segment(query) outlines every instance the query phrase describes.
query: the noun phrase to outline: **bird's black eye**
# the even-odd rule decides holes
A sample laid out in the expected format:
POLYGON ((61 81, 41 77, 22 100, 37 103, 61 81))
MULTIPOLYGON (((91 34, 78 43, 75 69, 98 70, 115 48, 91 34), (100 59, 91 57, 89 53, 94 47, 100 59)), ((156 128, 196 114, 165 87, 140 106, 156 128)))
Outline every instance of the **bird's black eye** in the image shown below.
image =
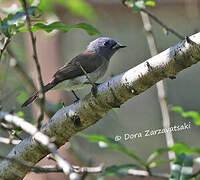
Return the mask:
POLYGON ((106 41, 104 44, 104 46, 109 46, 109 41, 106 41))

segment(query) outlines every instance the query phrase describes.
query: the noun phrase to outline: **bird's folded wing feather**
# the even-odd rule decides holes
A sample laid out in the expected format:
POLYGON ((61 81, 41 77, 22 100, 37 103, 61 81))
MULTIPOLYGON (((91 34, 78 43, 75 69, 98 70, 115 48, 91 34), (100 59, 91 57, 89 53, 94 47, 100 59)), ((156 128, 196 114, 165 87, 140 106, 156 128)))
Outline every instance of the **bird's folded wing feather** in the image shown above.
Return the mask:
POLYGON ((69 79, 71 79, 84 75, 84 73, 78 64, 79 63, 87 73, 90 73, 94 71, 103 64, 106 59, 95 52, 93 51, 85 51, 85 52, 79 55, 74 58, 68 63, 66 64, 57 71, 53 76, 54 77, 53 81, 58 83, 59 82, 69 79))

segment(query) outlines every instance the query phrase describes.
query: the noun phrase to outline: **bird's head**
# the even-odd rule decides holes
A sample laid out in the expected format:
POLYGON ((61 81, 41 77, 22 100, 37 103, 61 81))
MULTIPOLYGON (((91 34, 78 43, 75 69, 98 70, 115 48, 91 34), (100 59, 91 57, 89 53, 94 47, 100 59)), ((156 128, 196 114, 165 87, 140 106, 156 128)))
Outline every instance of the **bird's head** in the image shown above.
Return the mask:
POLYGON ((90 43, 87 48, 87 50, 91 50, 94 51, 100 55, 104 57, 105 57, 108 61, 114 53, 121 48, 127 47, 123 45, 122 45, 114 40, 108 37, 101 37, 91 42, 90 43))

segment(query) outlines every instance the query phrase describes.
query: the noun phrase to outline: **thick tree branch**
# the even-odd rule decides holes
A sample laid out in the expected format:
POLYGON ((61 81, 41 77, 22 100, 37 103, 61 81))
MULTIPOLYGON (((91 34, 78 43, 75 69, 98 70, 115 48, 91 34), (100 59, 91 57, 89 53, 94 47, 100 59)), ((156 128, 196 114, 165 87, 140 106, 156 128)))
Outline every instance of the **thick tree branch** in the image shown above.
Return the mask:
MULTIPOLYGON (((153 57, 133 68, 119 75, 115 76, 98 86, 97 96, 95 97, 89 94, 82 100, 69 106, 63 108, 58 111, 47 123, 42 126, 41 131, 49 137, 54 138, 57 145, 59 147, 69 140, 71 136, 84 129, 92 125, 105 116, 108 111, 114 107, 117 107, 124 103, 131 98, 143 92, 162 79, 170 77, 174 77, 181 71, 200 61, 200 33, 197 33, 189 38, 197 44, 189 43, 191 42, 184 40, 180 42, 176 45, 153 57)), ((40 144, 36 142, 32 136, 30 136, 17 145, 8 155, 8 157, 35 164, 50 152, 40 144)), ((12 163, 5 159, 0 165, 0 177, 6 179, 16 179, 17 174, 14 173, 20 171, 20 178, 22 178, 31 170, 20 167, 20 164, 12 163)))

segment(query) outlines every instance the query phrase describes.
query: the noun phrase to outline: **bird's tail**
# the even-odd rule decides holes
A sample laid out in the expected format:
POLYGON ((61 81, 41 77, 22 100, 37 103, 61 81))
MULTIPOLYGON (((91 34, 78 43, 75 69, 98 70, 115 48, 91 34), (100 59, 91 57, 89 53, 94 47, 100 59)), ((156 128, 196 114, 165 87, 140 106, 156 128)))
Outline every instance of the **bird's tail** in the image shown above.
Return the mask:
POLYGON ((27 100, 21 105, 22 108, 27 106, 38 98, 40 93, 38 90, 36 93, 27 100))
MULTIPOLYGON (((42 90, 41 90, 39 91, 38 91, 32 96, 23 103, 25 104, 22 104, 21 108, 22 106, 22 108, 27 106, 33 102, 42 94, 42 90)), ((48 83, 47 85, 45 85, 43 89, 44 93, 45 93, 51 89, 55 86, 56 86, 57 83, 52 82, 48 83)))

